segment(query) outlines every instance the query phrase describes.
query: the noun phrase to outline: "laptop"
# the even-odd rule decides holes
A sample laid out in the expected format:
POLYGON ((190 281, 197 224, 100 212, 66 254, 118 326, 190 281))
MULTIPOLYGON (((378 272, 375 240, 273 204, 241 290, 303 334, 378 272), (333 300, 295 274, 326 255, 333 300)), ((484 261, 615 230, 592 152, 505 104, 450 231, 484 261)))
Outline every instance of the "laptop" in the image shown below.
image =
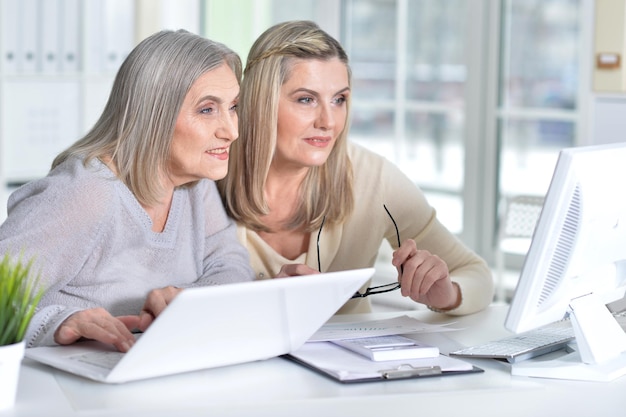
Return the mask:
POLYGON ((338 272, 184 289, 138 339, 127 353, 119 353, 113 346, 94 341, 88 341, 62 346, 28 348, 25 353, 26 357, 65 371, 104 383, 118 383, 271 358, 291 352, 302 346, 374 273, 373 267, 338 272))

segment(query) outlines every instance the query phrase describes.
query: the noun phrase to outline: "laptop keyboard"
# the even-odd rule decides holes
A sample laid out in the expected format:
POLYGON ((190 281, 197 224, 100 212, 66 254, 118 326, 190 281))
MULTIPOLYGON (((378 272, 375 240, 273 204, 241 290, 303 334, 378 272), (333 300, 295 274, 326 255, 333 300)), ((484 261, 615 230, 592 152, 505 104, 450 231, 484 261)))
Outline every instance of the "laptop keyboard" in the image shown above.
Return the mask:
POLYGON ((78 355, 71 357, 71 359, 106 369, 113 369, 122 358, 124 355, 124 353, 115 351, 96 351, 78 355))
MULTIPOLYGON (((573 340, 575 336, 569 320, 566 319, 537 329, 526 332, 458 350, 450 353, 450 355, 468 357, 481 358, 504 359, 511 363, 518 362, 565 348, 569 342, 573 340)), ((612 314, 626 332, 626 311, 612 314)))

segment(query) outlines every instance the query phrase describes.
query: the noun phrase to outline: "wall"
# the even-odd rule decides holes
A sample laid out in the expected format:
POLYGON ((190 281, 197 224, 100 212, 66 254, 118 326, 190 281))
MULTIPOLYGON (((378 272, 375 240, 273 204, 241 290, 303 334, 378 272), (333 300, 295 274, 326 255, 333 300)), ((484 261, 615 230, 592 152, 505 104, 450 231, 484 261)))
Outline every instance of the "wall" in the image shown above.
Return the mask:
POLYGON ((590 96, 588 144, 600 144, 626 141, 626 64, 624 60, 626 56, 626 0, 595 0, 594 4, 593 35, 593 49, 591 58, 592 72, 592 91, 590 96))

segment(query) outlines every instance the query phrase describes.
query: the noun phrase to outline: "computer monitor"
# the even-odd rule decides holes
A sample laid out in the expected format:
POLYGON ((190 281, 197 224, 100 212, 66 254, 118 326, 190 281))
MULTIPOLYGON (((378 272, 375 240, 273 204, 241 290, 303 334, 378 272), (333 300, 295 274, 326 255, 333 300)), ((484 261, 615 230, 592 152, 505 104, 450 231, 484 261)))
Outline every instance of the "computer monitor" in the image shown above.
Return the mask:
POLYGON ((626 143, 569 148, 561 150, 544 203, 505 322, 506 328, 516 333, 527 331, 569 317, 574 330, 575 340, 572 351, 554 353, 512 365, 512 374, 563 379, 608 381, 626 374, 626 335, 607 307, 607 303, 623 298, 626 290, 626 143))

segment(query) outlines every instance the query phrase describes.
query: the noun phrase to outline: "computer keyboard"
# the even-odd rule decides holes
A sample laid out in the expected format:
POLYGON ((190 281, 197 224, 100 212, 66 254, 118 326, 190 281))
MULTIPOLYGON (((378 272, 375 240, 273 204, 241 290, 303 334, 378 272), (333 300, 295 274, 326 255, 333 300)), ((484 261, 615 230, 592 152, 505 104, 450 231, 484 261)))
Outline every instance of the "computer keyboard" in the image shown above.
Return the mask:
MULTIPOLYGON (((564 320, 533 330, 496 340, 458 350, 450 353, 449 355, 465 357, 499 359, 506 360, 510 363, 514 363, 552 352, 558 350, 566 348, 567 344, 574 339, 574 331, 568 318, 564 320)), ((612 313, 620 325, 626 332, 626 311, 612 313)))
POLYGON ((626 333, 626 309, 622 311, 612 313, 618 323, 626 333))
POLYGON ((450 353, 450 355, 465 357, 500 359, 507 360, 510 364, 548 353, 565 348, 570 341, 574 339, 574 333, 570 323, 567 319, 547 326, 511 336, 458 350, 450 353))

